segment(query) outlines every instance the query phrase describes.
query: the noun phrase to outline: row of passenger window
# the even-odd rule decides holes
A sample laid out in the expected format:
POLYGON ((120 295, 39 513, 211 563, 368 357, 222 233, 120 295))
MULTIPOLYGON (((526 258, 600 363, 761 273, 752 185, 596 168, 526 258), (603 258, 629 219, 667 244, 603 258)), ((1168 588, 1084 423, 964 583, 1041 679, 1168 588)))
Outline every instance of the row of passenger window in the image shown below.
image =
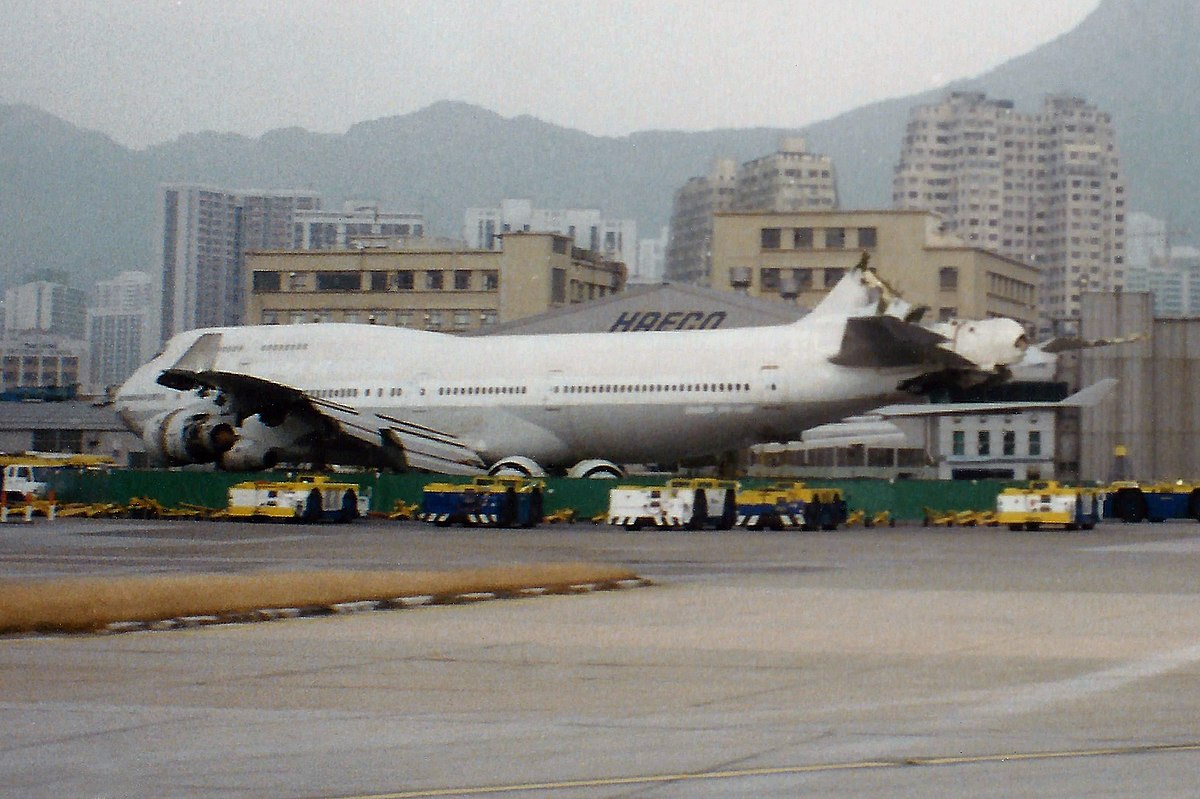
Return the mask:
POLYGON ((437 395, 451 395, 455 396, 468 395, 504 395, 527 394, 527 387, 523 386, 460 386, 456 387, 439 387, 437 395))
MULTIPOLYGON (((380 397, 384 396, 384 388, 371 389, 345 388, 336 388, 332 389, 314 389, 307 392, 310 396, 327 399, 367 397, 375 396, 380 397)), ((392 387, 387 390, 389 397, 403 396, 403 389, 399 387, 392 387)))
POLYGON ((700 383, 678 384, 631 384, 570 385, 553 387, 555 393, 577 394, 588 393, 647 393, 670 392, 680 393, 689 392, 743 392, 750 391, 750 383, 700 383))

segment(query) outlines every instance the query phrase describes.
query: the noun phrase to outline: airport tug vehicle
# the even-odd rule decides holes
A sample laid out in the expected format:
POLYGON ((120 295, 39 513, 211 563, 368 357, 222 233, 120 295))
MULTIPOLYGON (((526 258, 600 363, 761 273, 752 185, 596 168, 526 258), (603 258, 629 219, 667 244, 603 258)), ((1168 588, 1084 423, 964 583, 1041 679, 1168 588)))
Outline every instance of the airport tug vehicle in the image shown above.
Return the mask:
POLYGON ((832 488, 810 488, 799 482, 786 482, 759 489, 750 489, 737 493, 737 525, 756 530, 766 529, 777 530, 792 529, 815 530, 833 530, 848 520, 847 507, 840 489, 832 488))
POLYGON ((1104 517, 1118 519, 1127 523, 1139 523, 1143 521, 1160 522, 1170 519, 1194 519, 1200 521, 1200 484, 1180 480, 1175 482, 1153 483, 1146 484, 1130 481, 1115 482, 1109 486, 1104 507, 1104 517))
POLYGON ((1085 529, 1090 530, 1101 520, 1105 501, 1105 491, 1093 488, 1066 486, 1054 481, 1033 481, 1026 487, 1005 488, 997 497, 996 521, 1000 525, 1007 525, 1010 530, 1037 530, 1043 527, 1055 527, 1067 530, 1085 529))
POLYGON ((362 489, 357 483, 334 481, 323 475, 306 475, 283 481, 249 481, 236 484, 229 488, 228 517, 235 518, 297 520, 310 523, 325 520, 345 523, 368 513, 370 500, 369 490, 362 489))
POLYGON ((665 486, 619 486, 610 490, 607 524, 638 530, 645 526, 697 530, 709 528, 723 530, 731 529, 735 523, 737 510, 736 497, 739 486, 737 482, 712 478, 679 478, 670 480, 665 486))
POLYGON ((533 527, 543 520, 544 481, 514 476, 501 476, 475 476, 470 483, 432 483, 425 486, 418 519, 441 526, 456 524, 487 527, 533 527))

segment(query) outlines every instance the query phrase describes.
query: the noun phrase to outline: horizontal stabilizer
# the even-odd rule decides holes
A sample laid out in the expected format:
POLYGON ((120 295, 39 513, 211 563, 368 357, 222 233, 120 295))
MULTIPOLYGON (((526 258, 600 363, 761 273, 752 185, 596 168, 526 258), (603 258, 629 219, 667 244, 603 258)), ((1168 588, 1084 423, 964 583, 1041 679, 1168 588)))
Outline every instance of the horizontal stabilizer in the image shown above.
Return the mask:
POLYGON ((1054 338, 1037 346, 1041 351, 1052 354, 1068 351, 1085 349, 1134 342, 1144 338, 1144 334, 1136 334, 1130 336, 1089 340, 1076 336, 1063 336, 1054 338))
POLYGON ((1078 407, 1092 407, 1113 392, 1118 382, 1117 378, 1105 378, 1063 399, 1060 404, 1065 406, 1078 407))
POLYGON ((848 318, 839 352, 830 361, 841 366, 881 368, 910 366, 928 363, 943 366, 970 366, 970 362, 937 346, 946 340, 943 336, 892 316, 870 316, 848 318))

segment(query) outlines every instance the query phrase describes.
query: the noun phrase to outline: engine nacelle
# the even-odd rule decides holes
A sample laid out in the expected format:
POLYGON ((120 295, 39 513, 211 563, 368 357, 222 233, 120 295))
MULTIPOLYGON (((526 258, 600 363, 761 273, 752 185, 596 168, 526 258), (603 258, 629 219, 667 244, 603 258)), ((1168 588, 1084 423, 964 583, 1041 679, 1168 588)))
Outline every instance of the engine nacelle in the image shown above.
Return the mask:
POLYGON ((229 471, 258 471, 272 468, 280 462, 280 456, 278 450, 271 446, 260 441, 242 438, 237 441, 231 448, 220 456, 218 463, 221 469, 229 471))
POLYGON ((1029 345, 1024 327, 1017 321, 1005 317, 974 321, 954 320, 933 325, 931 329, 948 339, 939 346, 968 360, 982 371, 991 371, 1017 363, 1023 358, 1029 345))
POLYGON ((238 437, 231 418, 212 412, 206 405, 179 408, 157 416, 147 422, 143 429, 143 437, 149 457, 156 460, 176 464, 208 463, 216 460, 236 444, 238 437))

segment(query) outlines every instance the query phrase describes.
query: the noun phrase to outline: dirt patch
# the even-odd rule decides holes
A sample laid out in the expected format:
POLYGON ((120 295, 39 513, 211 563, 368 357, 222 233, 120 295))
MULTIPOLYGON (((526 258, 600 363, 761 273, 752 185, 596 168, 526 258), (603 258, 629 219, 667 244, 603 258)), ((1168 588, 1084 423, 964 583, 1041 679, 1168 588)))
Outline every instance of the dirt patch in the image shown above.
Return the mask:
POLYGON ((67 578, 51 580, 0 582, 0 634, 39 632, 82 632, 100 630, 117 622, 162 620, 183 617, 235 614, 268 608, 297 608, 417 596, 448 597, 476 593, 515 594, 534 587, 563 592, 576 585, 613 583, 638 577, 624 567, 568 563, 502 567, 442 572, 355 571, 261 572, 238 575, 213 574, 103 578, 67 578))

